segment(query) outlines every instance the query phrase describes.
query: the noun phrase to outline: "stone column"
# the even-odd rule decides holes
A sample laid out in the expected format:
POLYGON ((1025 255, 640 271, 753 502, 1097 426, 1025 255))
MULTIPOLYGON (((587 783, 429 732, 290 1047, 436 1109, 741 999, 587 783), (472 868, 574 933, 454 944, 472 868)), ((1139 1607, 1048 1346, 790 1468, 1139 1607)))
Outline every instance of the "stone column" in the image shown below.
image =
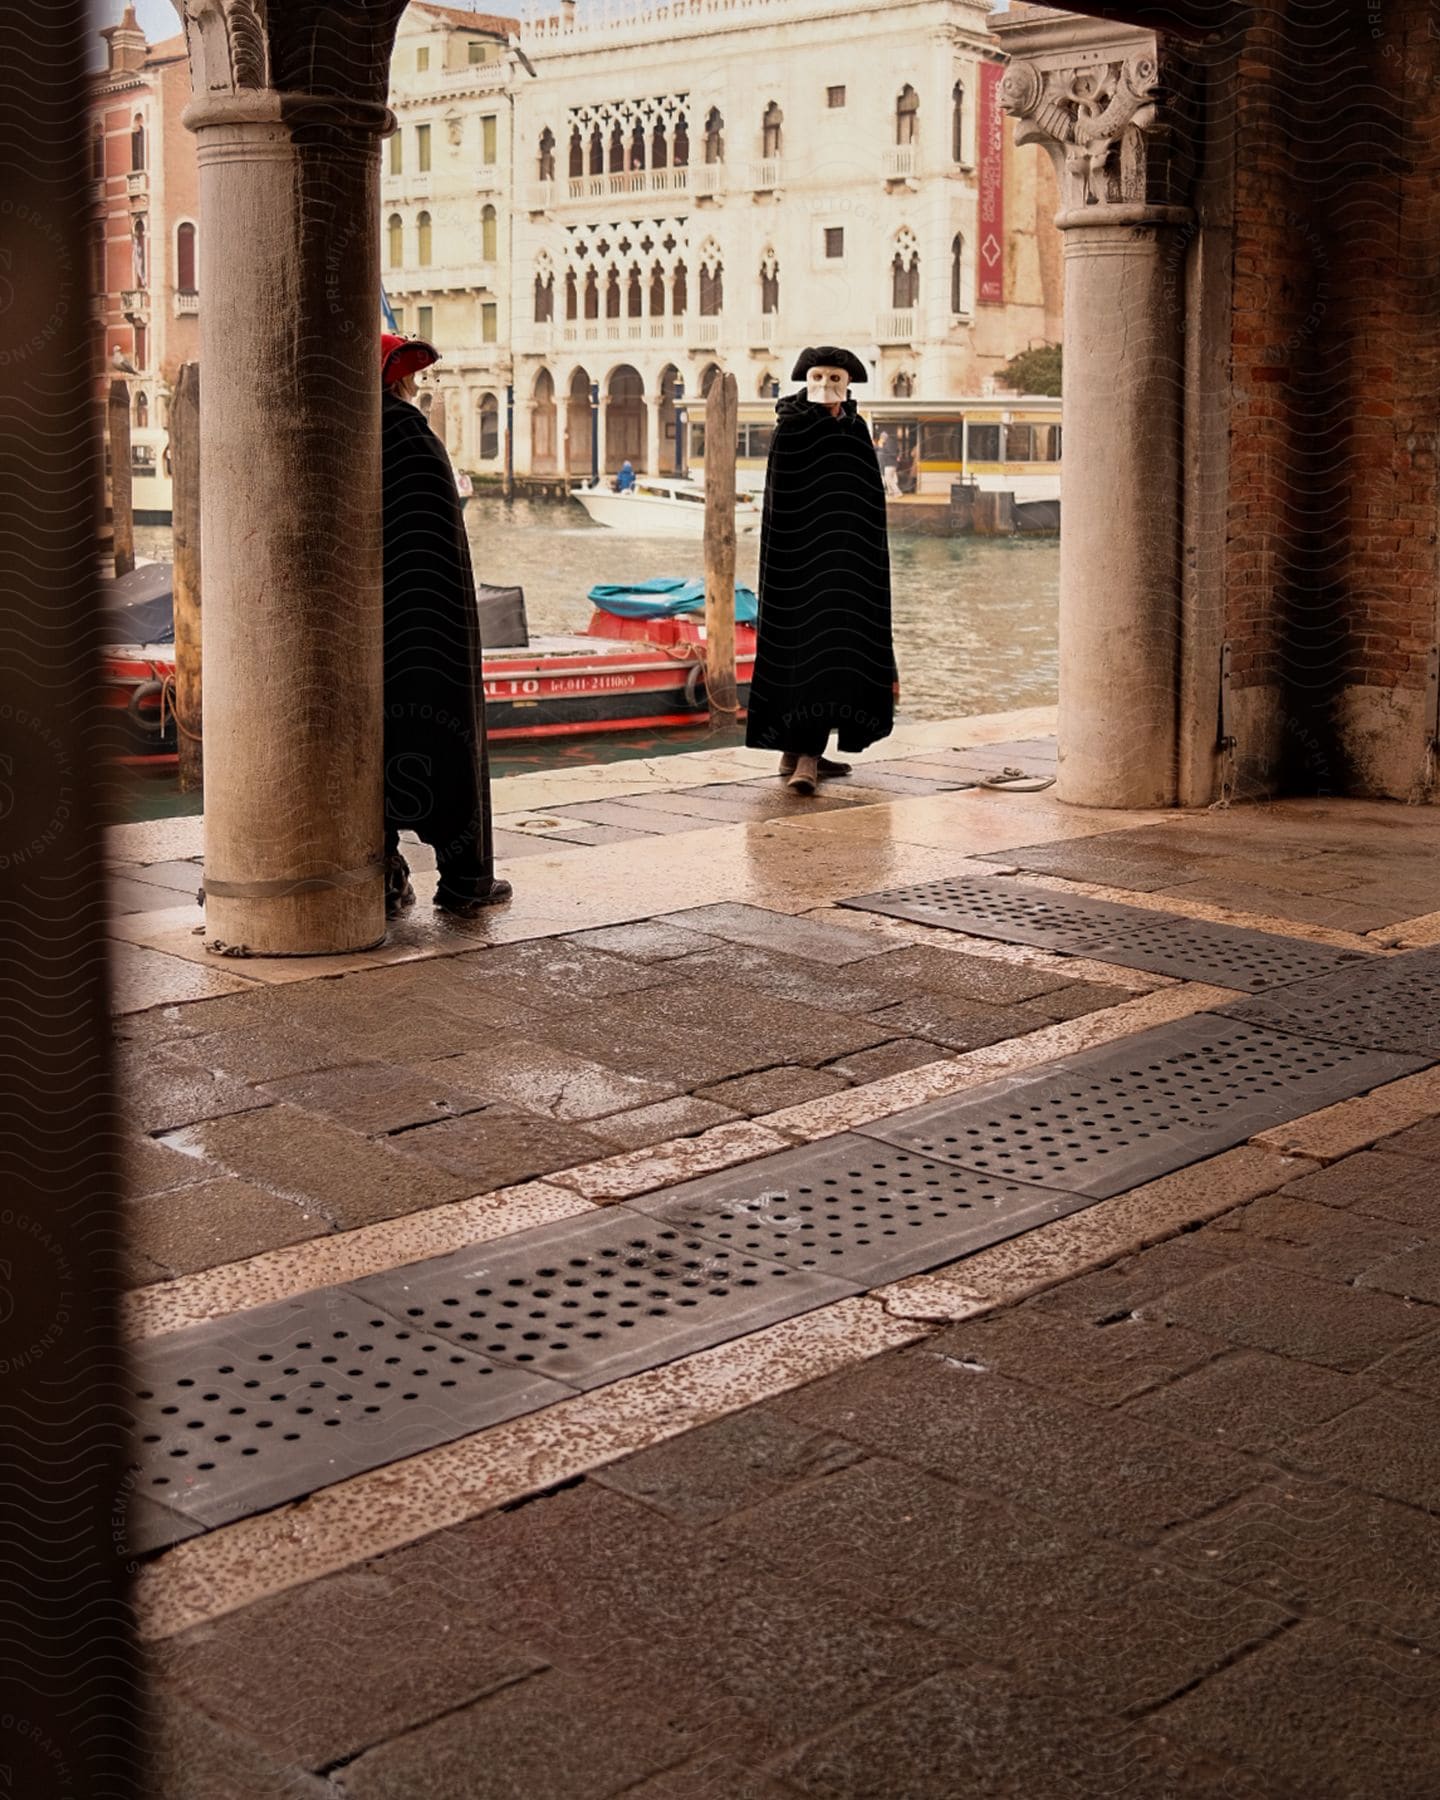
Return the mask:
POLYGON ((206 392, 201 424, 202 554, 205 577, 205 884, 208 939, 217 946, 271 956, 356 951, 382 939, 382 698, 380 577, 378 139, 395 127, 385 101, 390 51, 403 0, 356 0, 343 24, 323 0, 183 0, 194 97, 183 121, 197 136, 201 208, 201 352, 206 392))
POLYGON ((1065 350, 1060 602, 1059 798, 1083 805, 1162 808, 1177 798, 1181 601, 1184 261, 1192 230, 1182 133, 1173 131, 1173 95, 1153 35, 1077 15, 1051 14, 1019 31, 996 31, 1017 56, 1003 78, 1002 103, 1019 120, 1016 142, 1041 144, 1054 161, 1063 201, 1055 222, 1064 235, 1065 350))
POLYGON ((662 461, 664 445, 662 408, 664 403, 662 397, 657 393, 645 396, 647 428, 646 435, 645 473, 651 477, 673 475, 673 466, 665 467, 662 461))

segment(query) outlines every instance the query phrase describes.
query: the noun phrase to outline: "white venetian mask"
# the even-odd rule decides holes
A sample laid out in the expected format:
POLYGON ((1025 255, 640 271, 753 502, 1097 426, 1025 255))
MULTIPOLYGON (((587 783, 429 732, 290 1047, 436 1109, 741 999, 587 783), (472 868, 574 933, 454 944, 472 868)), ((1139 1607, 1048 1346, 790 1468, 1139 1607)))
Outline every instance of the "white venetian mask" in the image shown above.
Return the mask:
POLYGON ((843 403, 848 394, 849 376, 844 369, 814 365, 806 373, 806 398, 813 403, 828 405, 843 403))

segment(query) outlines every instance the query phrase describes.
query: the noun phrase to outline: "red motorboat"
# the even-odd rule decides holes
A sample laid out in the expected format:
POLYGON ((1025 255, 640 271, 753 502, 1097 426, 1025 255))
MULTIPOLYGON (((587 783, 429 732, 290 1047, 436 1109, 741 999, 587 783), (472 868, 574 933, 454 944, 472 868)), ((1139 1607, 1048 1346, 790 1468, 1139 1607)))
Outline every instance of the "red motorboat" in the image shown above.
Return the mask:
MULTIPOLYGON (((488 734, 497 741, 696 726, 706 715, 703 618, 695 611, 674 611, 665 616, 621 616, 596 605, 585 632, 572 635, 529 637, 520 588, 479 588, 488 734)), ((175 678, 170 564, 151 563, 106 586, 107 638, 103 672, 105 703, 116 714, 116 760, 150 765, 176 762, 175 678)), ((745 708, 755 655, 755 625, 736 619, 736 660, 740 705, 745 708)), ((683 600, 698 584, 676 582, 671 585, 683 600)), ((649 583, 631 592, 639 595, 667 584, 649 583)))

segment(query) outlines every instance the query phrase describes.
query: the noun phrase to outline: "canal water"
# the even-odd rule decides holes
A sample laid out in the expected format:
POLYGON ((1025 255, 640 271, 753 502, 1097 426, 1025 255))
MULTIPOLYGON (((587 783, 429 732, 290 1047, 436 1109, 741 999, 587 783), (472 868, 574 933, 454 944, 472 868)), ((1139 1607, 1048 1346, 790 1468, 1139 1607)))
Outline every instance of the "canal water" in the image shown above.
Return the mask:
MULTIPOLYGON (((894 636, 900 675, 900 716, 918 720, 949 718, 1054 703, 1057 683, 1058 539, 948 538, 892 533, 890 540, 894 636)), ((592 523, 577 504, 474 498, 465 511, 477 577, 493 584, 522 586, 533 635, 582 630, 591 612, 585 593, 594 584, 704 575, 700 542, 623 537, 592 523)), ((703 730, 656 733, 603 733, 591 738, 494 745, 492 755, 495 774, 705 748, 726 741, 703 730)), ((179 796, 170 773, 127 775, 118 799, 121 816, 139 818, 200 811, 199 796, 179 796)), ((137 526, 136 548, 145 557, 171 558, 170 529, 137 526)), ((753 588, 757 581, 758 534, 737 540, 737 579, 753 588)))

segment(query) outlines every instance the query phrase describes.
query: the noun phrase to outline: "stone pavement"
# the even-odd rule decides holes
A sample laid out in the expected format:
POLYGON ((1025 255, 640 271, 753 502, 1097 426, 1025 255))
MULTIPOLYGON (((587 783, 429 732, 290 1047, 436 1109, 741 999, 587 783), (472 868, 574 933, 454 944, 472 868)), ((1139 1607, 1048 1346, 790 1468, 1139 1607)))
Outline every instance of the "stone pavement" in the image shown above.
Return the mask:
MULTIPOLYGON (((197 1800, 283 1795, 530 1800, 1206 1796, 1363 1800, 1440 1793, 1437 1530, 1440 1501, 1440 1076, 1431 1068, 972 1257, 644 1374, 178 1545, 142 1565, 137 1593, 153 1666, 154 1793, 197 1800)), ((955 773, 1041 756, 976 748, 974 721, 889 757, 882 786, 803 815, 750 764, 598 798, 551 792, 507 813, 543 821, 630 802, 658 842, 585 840, 527 858, 513 915, 479 934, 419 923, 391 966, 359 957, 333 972, 208 959, 181 908, 141 905, 115 922, 136 953, 118 1022, 132 1177, 130 1329, 144 1338, 662 1187, 1234 999, 1214 988, 834 908, 845 895, 954 872, 1023 868, 1050 886, 1350 947, 1435 943, 1436 818, 1410 808, 1309 803, 1195 816, 1069 814, 1049 797, 954 787, 955 773)), ((177 822, 119 838, 124 881, 160 888, 189 851, 177 822)))

